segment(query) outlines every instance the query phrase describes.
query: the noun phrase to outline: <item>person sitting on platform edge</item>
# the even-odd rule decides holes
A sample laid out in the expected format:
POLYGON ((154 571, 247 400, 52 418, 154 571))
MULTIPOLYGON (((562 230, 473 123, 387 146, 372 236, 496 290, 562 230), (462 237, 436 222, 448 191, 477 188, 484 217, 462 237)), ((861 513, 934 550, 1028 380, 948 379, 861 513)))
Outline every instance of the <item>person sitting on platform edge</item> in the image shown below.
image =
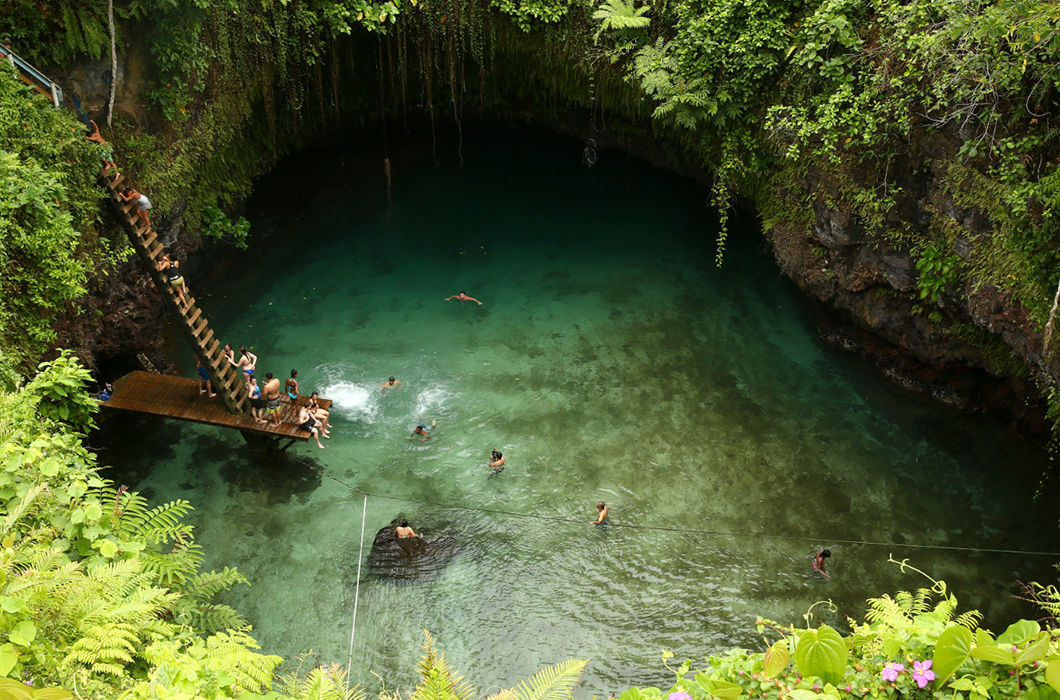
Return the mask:
POLYGON ((280 382, 278 378, 274 378, 272 372, 266 372, 265 376, 267 381, 263 389, 263 393, 265 402, 265 412, 274 425, 279 426, 281 422, 279 412, 281 399, 280 398, 280 382))
POLYGON ((330 434, 329 420, 330 412, 320 407, 318 399, 318 392, 313 391, 307 401, 307 406, 313 415, 320 421, 322 430, 324 437, 329 438, 330 434))
POLYGON ((325 449, 325 447, 320 441, 318 426, 319 422, 311 413, 307 406, 301 406, 298 410, 298 416, 297 420, 300 428, 309 432, 315 439, 317 444, 320 449, 325 449))
POLYGON ((290 376, 285 382, 285 390, 288 397, 292 403, 296 403, 299 395, 299 386, 296 378, 298 373, 296 369, 291 369, 290 376))

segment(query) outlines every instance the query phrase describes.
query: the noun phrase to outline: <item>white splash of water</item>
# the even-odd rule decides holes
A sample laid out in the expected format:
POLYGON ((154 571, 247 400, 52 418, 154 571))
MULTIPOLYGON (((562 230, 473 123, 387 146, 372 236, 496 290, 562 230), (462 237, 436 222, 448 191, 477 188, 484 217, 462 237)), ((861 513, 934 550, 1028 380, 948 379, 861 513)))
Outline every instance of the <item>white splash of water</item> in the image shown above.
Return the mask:
POLYGON ((346 381, 338 381, 322 389, 320 395, 333 400, 332 411, 338 410, 343 416, 351 419, 371 423, 375 421, 378 411, 375 393, 370 388, 346 381))
POLYGON ((450 404, 453 394, 444 388, 437 386, 433 386, 425 389, 417 394, 416 401, 416 416, 420 419, 437 418, 441 411, 450 404))

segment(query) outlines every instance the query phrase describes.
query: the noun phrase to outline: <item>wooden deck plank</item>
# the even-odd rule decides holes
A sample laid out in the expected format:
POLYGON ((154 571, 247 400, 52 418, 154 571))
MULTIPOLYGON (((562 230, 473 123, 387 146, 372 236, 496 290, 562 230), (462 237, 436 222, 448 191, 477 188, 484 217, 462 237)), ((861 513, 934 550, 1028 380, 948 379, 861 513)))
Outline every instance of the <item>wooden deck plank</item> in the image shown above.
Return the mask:
MULTIPOLYGON (((293 422, 295 416, 291 403, 285 399, 280 405, 281 422, 279 426, 258 424, 248 415, 234 415, 229 413, 220 397, 211 398, 198 394, 198 383, 196 379, 138 371, 134 371, 114 381, 114 392, 110 399, 102 403, 103 407, 145 413, 221 427, 225 427, 305 441, 312 436, 293 422)), ((331 400, 319 399, 322 408, 330 408, 331 400)), ((299 403, 304 403, 307 397, 299 397, 299 403)))

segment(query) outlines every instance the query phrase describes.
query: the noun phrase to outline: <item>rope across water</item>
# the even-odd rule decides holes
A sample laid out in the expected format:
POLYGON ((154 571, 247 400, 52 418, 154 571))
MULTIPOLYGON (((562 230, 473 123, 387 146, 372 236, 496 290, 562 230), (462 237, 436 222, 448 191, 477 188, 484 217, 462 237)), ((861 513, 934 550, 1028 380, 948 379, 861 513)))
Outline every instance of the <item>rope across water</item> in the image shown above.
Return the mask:
MULTIPOLYGON (((638 530, 676 532, 684 534, 772 539, 815 543, 826 542, 830 543, 895 548, 905 548, 925 550, 954 551, 977 553, 1060 557, 1060 552, 910 543, 903 543, 873 540, 849 539, 830 537, 791 535, 776 533, 744 532, 630 523, 611 523, 608 527, 638 530)), ((324 476, 363 496, 426 505, 442 509, 471 511, 504 516, 580 525, 584 525, 586 520, 458 504, 451 504, 393 495, 369 492, 346 482, 314 464, 298 459, 303 464, 319 472, 324 476)))

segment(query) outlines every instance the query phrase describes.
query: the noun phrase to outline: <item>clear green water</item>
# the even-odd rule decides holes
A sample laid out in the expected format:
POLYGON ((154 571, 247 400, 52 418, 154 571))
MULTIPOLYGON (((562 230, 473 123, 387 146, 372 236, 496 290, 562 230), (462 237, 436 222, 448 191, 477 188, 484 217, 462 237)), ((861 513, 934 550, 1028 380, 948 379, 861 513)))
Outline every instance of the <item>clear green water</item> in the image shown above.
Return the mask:
MULTIPOLYGON (((1048 578, 1051 558, 841 544, 842 540, 1060 550, 1049 498, 1030 502, 1045 460, 988 420, 960 415, 897 391, 863 362, 822 345, 797 294, 762 251, 753 230, 731 244, 724 269, 712 266, 714 227, 702 187, 618 154, 605 152, 592 170, 582 167, 580 143, 502 130, 467 140, 461 169, 449 145, 437 165, 421 147, 394 152, 393 204, 388 217, 380 156, 368 138, 331 153, 304 154, 262 181, 248 211, 262 250, 210 259, 193 283, 220 336, 260 354, 259 372, 299 370, 304 390, 316 388, 335 401, 333 437, 322 452, 310 443, 292 448, 292 459, 267 468, 254 462, 236 433, 173 422, 113 416, 100 438, 112 477, 160 500, 187 498, 211 566, 236 565, 254 584, 228 596, 251 619, 266 650, 291 658, 311 648, 319 661, 347 663, 363 499, 322 472, 376 494, 572 519, 573 523, 528 519, 369 497, 366 547, 377 529, 403 515, 426 537, 452 536, 453 556, 429 559, 412 579, 388 580, 366 570, 361 582, 353 677, 376 688, 375 671, 393 688, 412 685, 425 627, 452 661, 483 691, 509 685, 543 665, 569 657, 592 658, 582 695, 668 681, 658 657, 664 647, 694 658, 731 645, 756 645, 755 614, 794 623, 814 601, 832 599, 838 612, 817 611, 833 625, 862 614, 866 597, 925 583, 885 562, 890 552, 949 582, 966 606, 983 608, 994 625, 1022 612, 1007 596, 1017 578, 1048 578), (812 577, 808 563, 819 545, 832 547, 830 582, 812 577), (439 421, 432 443, 409 442, 411 427, 429 418, 439 421), (490 478, 483 466, 491 446, 509 456, 506 471, 490 478), (611 504, 613 527, 588 526, 600 499, 611 504), (462 289, 486 302, 483 307, 441 300, 462 289), (384 394, 378 386, 391 373, 404 382, 404 390, 384 394), (671 531, 632 529, 623 525, 670 526, 671 531)), ((190 377, 191 354, 174 346, 190 377)))

